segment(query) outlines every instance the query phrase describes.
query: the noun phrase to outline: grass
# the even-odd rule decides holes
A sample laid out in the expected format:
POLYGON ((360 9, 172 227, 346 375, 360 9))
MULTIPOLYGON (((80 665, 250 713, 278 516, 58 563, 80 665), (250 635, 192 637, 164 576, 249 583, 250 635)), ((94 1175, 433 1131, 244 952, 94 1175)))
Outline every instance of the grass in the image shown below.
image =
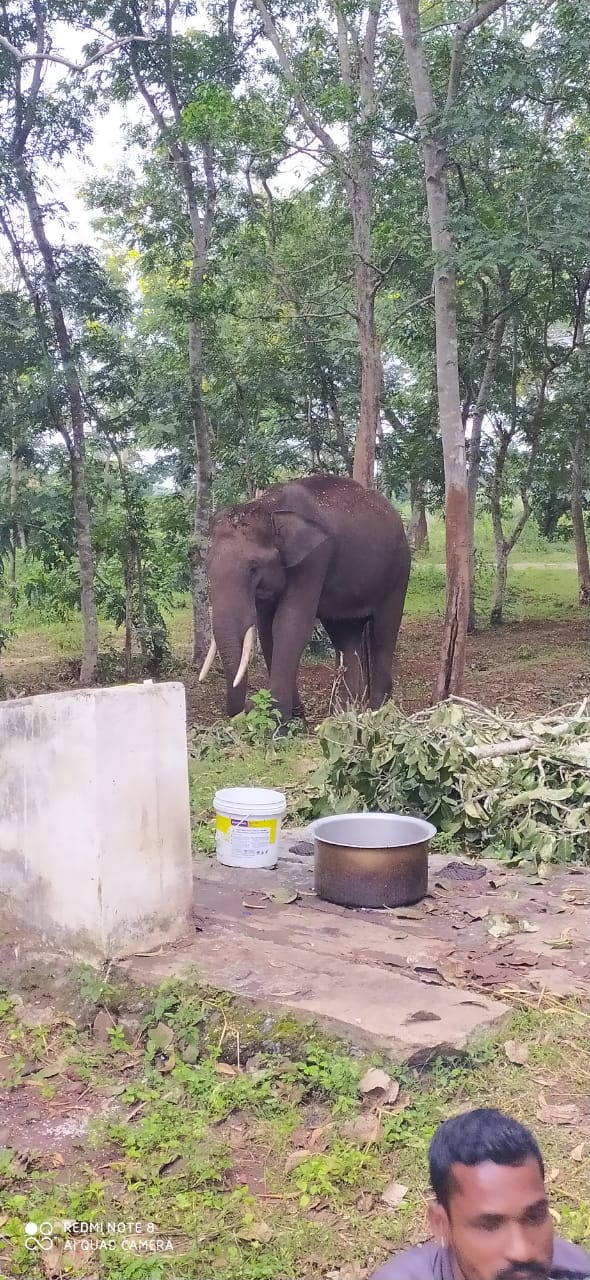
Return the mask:
MULTIPOLYGON (((580 616, 577 600, 577 576, 574 570, 575 550, 572 541, 550 542, 541 536, 534 520, 529 522, 510 560, 506 609, 506 621, 576 618, 580 616)), ((77 613, 64 620, 45 618, 21 600, 14 618, 15 637, 7 649, 7 659, 20 661, 79 657, 82 645, 81 619, 77 613)), ((429 550, 415 557, 404 615, 409 619, 443 616, 445 606, 445 525, 441 516, 429 516, 429 550)), ((489 617, 494 588, 494 545, 490 516, 481 512, 477 517, 476 531, 478 556, 477 607, 481 618, 489 617)), ((191 640, 191 603, 186 597, 167 618, 171 647, 175 654, 185 658, 189 656, 191 640)), ((123 642, 122 631, 107 620, 100 619, 101 650, 107 654, 120 650, 123 642)))
POLYGON ((5 1275, 44 1276, 37 1257, 25 1250, 24 1221, 80 1220, 155 1223, 159 1238, 172 1241, 172 1251, 159 1257, 115 1250, 90 1258, 77 1251, 78 1275, 135 1280, 213 1276, 221 1280, 282 1280, 296 1276, 316 1277, 347 1263, 369 1268, 424 1231, 427 1147, 435 1128, 447 1115, 476 1104, 499 1105, 531 1123, 545 1098, 547 1123, 536 1125, 545 1152, 555 1214, 563 1234, 584 1244, 590 1240, 589 1164, 574 1126, 550 1121, 556 1103, 583 1104, 590 1072, 587 1014, 575 1003, 515 1011, 507 1027, 456 1060, 438 1060, 421 1073, 372 1057, 351 1056, 350 1048, 284 1016, 270 1021, 188 979, 142 995, 139 1032, 129 1044, 125 1024, 125 1000, 138 1007, 137 993, 120 996, 116 986, 93 993, 121 1019, 105 1045, 97 1045, 90 1032, 61 1025, 30 1029, 7 1000, 0 1007, 0 1047, 14 1068, 3 1084, 15 1107, 24 1088, 37 1097, 36 1110, 59 1108, 61 1085, 79 1079, 97 1103, 109 1098, 119 1113, 91 1125, 91 1141, 82 1152, 69 1151, 58 1165, 51 1151, 31 1158, 26 1168, 14 1151, 0 1152, 0 1267, 5 1275), (401 1088, 393 1108, 372 1113, 369 1134, 358 1086, 368 1065, 382 1065, 401 1088), (380 1198, 391 1180, 408 1187, 401 1205, 392 1213, 380 1198), (512 1038, 529 1048, 526 1067, 511 1065, 502 1046, 512 1038), (42 1099, 43 1071, 54 1096, 42 1099))
POLYGON ((216 790, 230 786, 254 785, 283 791, 287 797, 288 807, 286 821, 295 824, 304 787, 319 763, 319 750, 313 738, 280 741, 275 744, 251 743, 240 738, 239 731, 227 730, 227 745, 216 745, 214 730, 203 735, 203 750, 194 747, 189 772, 194 850, 208 855, 214 851, 214 837, 212 801, 216 790))

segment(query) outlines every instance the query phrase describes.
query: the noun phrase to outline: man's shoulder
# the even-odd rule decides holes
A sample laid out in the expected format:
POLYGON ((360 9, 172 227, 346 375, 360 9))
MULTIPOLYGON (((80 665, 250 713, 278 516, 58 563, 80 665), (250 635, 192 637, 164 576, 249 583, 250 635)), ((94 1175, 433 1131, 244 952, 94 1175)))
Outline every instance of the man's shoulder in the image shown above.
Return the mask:
POLYGON ((449 1273, 445 1265, 446 1251, 432 1242, 405 1251, 391 1258, 383 1264, 381 1268, 371 1276, 369 1280, 447 1280, 449 1273))
POLYGON ((555 1238, 553 1260, 556 1267, 590 1276, 590 1255, 579 1246, 557 1237, 555 1238))

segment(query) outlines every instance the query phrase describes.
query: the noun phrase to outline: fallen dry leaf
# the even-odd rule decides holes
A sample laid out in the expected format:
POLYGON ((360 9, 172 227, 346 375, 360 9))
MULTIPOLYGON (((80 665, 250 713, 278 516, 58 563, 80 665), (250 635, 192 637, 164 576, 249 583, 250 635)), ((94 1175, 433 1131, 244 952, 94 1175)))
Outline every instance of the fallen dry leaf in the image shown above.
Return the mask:
POLYGON ((585 907, 590 906, 590 890, 586 890, 580 887, 574 887, 563 891, 562 897, 568 905, 581 906, 585 907))
POLYGON ((390 1105, 394 1103, 399 1093, 400 1087, 399 1083, 391 1078, 384 1070, 377 1068, 370 1068, 362 1078, 359 1084, 359 1090, 365 1099, 373 1105, 380 1106, 390 1105))
POLYGON ((295 902, 299 896, 297 891, 285 887, 279 886, 271 890, 265 891, 267 896, 270 900, 282 905, 286 905, 295 902))
POLYGON ((46 1277, 50 1280, 55 1280, 62 1275, 61 1258, 62 1252, 60 1248, 52 1244, 51 1248, 41 1253, 41 1263, 46 1277))
POLYGON ((378 1090, 388 1091, 391 1082, 391 1078, 384 1070, 377 1068, 370 1068, 361 1079, 359 1085, 359 1090, 363 1095, 378 1090))
POLYGON ((314 1154, 310 1150, 304 1149, 292 1152, 287 1156, 284 1167, 286 1173, 290 1173, 300 1165, 310 1158, 314 1154))
POLYGON ((516 1065, 522 1066, 527 1063, 529 1054, 528 1045, 512 1040, 504 1043, 504 1048, 507 1059, 512 1063, 516 1065))
POLYGON ((214 1069, 217 1075, 219 1075, 233 1078, 240 1074, 237 1067, 223 1062, 217 1062, 214 1069))
POLYGON ((173 1043, 174 1033, 170 1027, 160 1021, 149 1033, 149 1039, 154 1046, 159 1050, 164 1052, 170 1049, 173 1043))
POLYGON ((408 1187, 402 1184, 396 1182, 392 1182, 386 1187, 381 1196, 381 1200, 389 1209, 393 1210, 397 1209, 404 1199, 408 1191, 408 1187))
POLYGON ((342 1268, 326 1273, 326 1280, 364 1280, 368 1275, 368 1268, 356 1262, 344 1264, 342 1268))
POLYGON ((160 1176, 178 1176, 185 1173, 187 1169, 186 1163, 183 1157, 178 1156, 168 1160, 160 1167, 159 1172, 160 1176))
POLYGON ((374 1112, 368 1113, 362 1113, 344 1125, 342 1131, 345 1137, 350 1141, 362 1146, 373 1145, 380 1137, 381 1123, 379 1115, 374 1112))
POLYGON ((563 1103, 553 1104, 548 1102, 542 1094, 539 1099, 539 1107, 536 1114, 537 1118, 541 1123, 570 1126, 579 1123, 581 1116, 579 1109, 575 1104, 567 1103, 563 1103))
POLYGON ((487 930, 490 935, 497 939, 507 937, 519 931, 519 923, 517 918, 503 913, 499 913, 491 916, 487 925, 487 930))
POLYGON ((570 1154, 570 1158, 576 1162, 581 1162, 584 1158, 586 1147, 586 1142, 582 1142, 572 1150, 570 1154))
POLYGON ((558 938, 546 941, 547 946, 553 949, 571 949, 573 945, 570 928, 565 928, 558 938))
POLYGON ((404 1019, 404 1025, 415 1023, 421 1023, 435 1021, 440 1021, 441 1017, 432 1011, 426 1010, 418 1010, 404 1019))
POLYGON ((108 1043, 108 1032, 115 1024, 113 1017, 105 1009, 100 1009, 94 1019, 92 1026, 92 1030, 93 1038, 100 1043, 108 1043))
POLYGON ((267 894, 261 891, 262 892, 256 894, 252 893, 246 898, 242 900, 242 907, 249 909, 267 909, 270 900, 267 894))
POLYGON ((461 985, 462 982, 466 975, 466 970, 465 965, 461 962, 448 959, 441 959, 438 963, 438 969, 445 982, 451 985, 461 985))
POLYGON ((325 1122, 325 1123, 312 1129, 309 1135, 308 1145, 317 1152, 325 1152, 330 1142, 330 1136, 333 1126, 333 1122, 325 1122))
POLYGON ((269 1225, 263 1221, 254 1222, 245 1225, 237 1234, 239 1239, 250 1242, 266 1244, 273 1238, 273 1232, 269 1225))

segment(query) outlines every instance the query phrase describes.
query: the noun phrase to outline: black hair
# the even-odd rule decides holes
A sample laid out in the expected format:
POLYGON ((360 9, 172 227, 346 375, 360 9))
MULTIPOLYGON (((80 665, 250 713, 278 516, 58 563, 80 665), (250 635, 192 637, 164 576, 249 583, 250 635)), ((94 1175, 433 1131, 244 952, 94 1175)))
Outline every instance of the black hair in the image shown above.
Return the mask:
POLYGON ((431 1185, 437 1200, 443 1207, 448 1208, 453 1182, 453 1165, 460 1164, 473 1167, 487 1161, 499 1165, 517 1167, 532 1157, 536 1160, 544 1178, 544 1166, 540 1149, 532 1133, 517 1121, 492 1108, 481 1108, 452 1117, 441 1125, 434 1135, 429 1149, 429 1164, 431 1185))

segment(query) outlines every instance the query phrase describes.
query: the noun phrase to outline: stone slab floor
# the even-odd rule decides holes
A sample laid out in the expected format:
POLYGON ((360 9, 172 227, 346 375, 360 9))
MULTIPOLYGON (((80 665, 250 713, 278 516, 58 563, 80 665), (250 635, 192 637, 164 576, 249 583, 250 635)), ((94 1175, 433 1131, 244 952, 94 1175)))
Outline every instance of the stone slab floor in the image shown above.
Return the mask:
POLYGON ((431 855, 429 895, 418 907, 388 911, 341 908, 319 900, 314 894, 313 849, 300 832, 283 833, 278 867, 273 871, 231 869, 203 856, 195 859, 195 929, 175 948, 131 957, 123 965, 140 979, 155 982, 196 969, 206 984, 229 991, 270 1009, 283 1007, 344 1034, 358 1044, 373 1045, 415 1066, 436 1054, 463 1049, 471 1038, 502 1021, 514 990, 532 993, 583 994, 590 976, 590 870, 554 869, 548 882, 537 884, 493 861, 466 867, 449 856, 431 855), (278 889, 298 892, 296 901, 279 903, 264 895, 278 889))

